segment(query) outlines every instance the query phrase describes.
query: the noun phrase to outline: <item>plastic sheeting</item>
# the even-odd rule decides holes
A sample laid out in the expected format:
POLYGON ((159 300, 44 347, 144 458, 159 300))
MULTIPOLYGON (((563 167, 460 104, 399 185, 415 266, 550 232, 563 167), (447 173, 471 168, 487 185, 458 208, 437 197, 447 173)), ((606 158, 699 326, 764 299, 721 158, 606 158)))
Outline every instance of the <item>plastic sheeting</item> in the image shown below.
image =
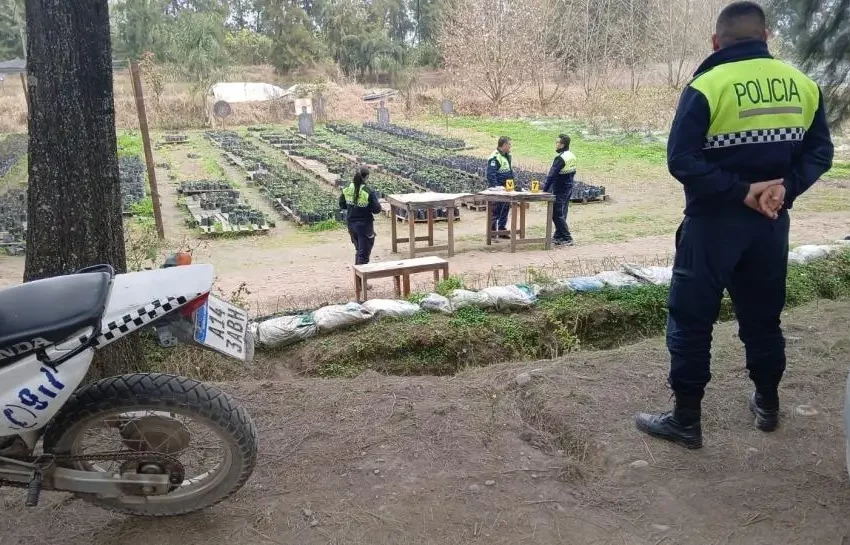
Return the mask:
POLYGON ((223 101, 231 103, 265 102, 291 96, 293 89, 285 89, 271 84, 250 82, 224 82, 217 83, 210 87, 209 95, 213 97, 214 101, 223 101))

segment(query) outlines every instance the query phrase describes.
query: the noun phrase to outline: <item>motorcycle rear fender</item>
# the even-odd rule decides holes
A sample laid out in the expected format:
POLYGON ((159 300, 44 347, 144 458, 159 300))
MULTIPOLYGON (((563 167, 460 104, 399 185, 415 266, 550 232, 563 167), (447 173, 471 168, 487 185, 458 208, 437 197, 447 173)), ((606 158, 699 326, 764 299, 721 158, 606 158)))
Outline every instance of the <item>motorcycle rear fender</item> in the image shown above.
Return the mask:
POLYGON ((206 264, 174 267, 116 275, 113 281, 110 295, 102 322, 101 334, 96 345, 102 346, 141 328, 150 325, 157 320, 203 295, 208 294, 214 281, 213 266, 206 264))
MULTIPOLYGON (((32 448, 40 430, 46 426, 82 382, 87 373, 94 354, 94 349, 90 348, 56 367, 41 363, 35 353, 10 365, 0 368, 0 437, 20 434, 32 448)), ((46 349, 47 356, 55 359, 79 347, 79 342, 71 342, 46 349)), ((82 332, 77 337, 92 333, 90 329, 82 332)))

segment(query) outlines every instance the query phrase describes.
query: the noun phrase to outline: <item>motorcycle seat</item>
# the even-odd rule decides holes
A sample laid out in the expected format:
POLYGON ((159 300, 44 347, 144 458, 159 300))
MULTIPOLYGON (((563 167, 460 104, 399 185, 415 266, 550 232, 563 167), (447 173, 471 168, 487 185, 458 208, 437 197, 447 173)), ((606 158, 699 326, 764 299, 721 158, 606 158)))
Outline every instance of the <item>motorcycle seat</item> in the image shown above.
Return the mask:
POLYGON ((108 297, 111 277, 108 272, 90 272, 39 280, 0 290, 0 361, 2 361, 3 349, 40 338, 51 344, 63 342, 76 332, 89 327, 95 328, 95 335, 99 332, 108 297))

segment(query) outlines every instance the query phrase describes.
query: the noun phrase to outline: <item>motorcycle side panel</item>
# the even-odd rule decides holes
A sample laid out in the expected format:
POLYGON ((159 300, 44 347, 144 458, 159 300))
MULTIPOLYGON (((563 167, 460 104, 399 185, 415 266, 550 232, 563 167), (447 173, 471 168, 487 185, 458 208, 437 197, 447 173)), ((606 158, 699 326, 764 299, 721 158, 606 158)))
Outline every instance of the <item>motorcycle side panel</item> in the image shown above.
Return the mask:
MULTIPOLYGON (((27 433, 43 428, 67 401, 81 383, 89 369, 94 353, 94 349, 89 349, 55 368, 41 363, 34 354, 0 370, 0 437, 27 433)), ((61 351, 49 348, 48 356, 56 357, 61 351)))
POLYGON ((98 346, 102 346, 146 326, 171 311, 210 291, 214 280, 213 266, 205 264, 175 267, 116 275, 112 284, 111 292, 102 323, 101 335, 98 339, 98 346))

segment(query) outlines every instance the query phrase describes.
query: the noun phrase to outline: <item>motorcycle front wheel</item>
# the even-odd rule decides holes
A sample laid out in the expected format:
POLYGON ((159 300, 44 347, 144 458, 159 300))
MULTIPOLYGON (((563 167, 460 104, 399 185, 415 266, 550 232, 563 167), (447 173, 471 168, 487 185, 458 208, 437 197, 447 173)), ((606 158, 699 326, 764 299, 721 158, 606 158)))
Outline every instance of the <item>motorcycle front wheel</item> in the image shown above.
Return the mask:
POLYGON ((121 513, 144 516, 172 516, 190 513, 216 504, 239 490, 252 474, 257 458, 257 435, 248 413, 229 396, 216 388, 188 378, 162 374, 132 374, 102 380, 79 389, 58 413, 44 434, 44 452, 56 454, 60 464, 77 470, 119 473, 127 471, 168 474, 173 484, 169 493, 162 495, 146 495, 144 490, 128 490, 119 498, 80 494, 81 498, 94 504, 121 513), (63 462, 61 457, 77 458, 63 462))

